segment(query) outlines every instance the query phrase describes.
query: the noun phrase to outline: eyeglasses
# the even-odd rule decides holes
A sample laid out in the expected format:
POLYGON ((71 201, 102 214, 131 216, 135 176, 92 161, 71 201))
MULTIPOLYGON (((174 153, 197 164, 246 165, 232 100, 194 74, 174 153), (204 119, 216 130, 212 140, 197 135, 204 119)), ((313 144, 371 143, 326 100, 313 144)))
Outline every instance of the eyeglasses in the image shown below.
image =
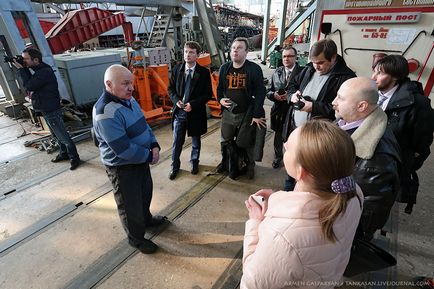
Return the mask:
POLYGON ((296 57, 296 55, 284 55, 283 58, 291 58, 296 57))

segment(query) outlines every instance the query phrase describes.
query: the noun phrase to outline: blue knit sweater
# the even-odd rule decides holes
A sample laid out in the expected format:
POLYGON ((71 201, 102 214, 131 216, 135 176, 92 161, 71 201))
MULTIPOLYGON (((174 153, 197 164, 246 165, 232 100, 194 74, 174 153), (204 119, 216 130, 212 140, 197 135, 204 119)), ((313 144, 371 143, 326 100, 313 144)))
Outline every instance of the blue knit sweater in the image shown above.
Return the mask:
POLYGON ((160 148, 152 130, 147 123, 142 111, 136 100, 133 97, 129 102, 123 101, 106 91, 105 90, 96 103, 93 108, 93 125, 96 137, 99 142, 99 147, 102 161, 105 165, 114 166, 132 164, 138 164, 152 161, 152 154, 151 149, 155 147, 160 148))

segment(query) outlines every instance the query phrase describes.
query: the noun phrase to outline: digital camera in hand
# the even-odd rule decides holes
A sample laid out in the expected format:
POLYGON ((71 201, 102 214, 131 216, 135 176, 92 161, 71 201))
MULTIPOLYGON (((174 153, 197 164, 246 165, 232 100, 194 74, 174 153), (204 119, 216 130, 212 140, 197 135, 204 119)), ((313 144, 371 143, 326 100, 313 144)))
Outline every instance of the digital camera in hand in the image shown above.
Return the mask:
POLYGON ((305 103, 300 99, 303 99, 307 101, 312 101, 312 98, 309 96, 303 96, 302 95, 298 96, 298 98, 299 100, 293 105, 296 110, 301 110, 305 105, 305 103))
POLYGON ((227 101, 231 103, 231 105, 227 108, 230 112, 234 112, 232 111, 238 106, 237 103, 233 102, 235 101, 229 100, 227 101))
POLYGON ((286 92, 286 90, 284 89, 279 89, 277 93, 280 95, 284 95, 286 92))
POLYGON ((4 62, 7 63, 7 62, 12 63, 14 60, 23 66, 25 65, 24 62, 24 60, 22 56, 21 55, 11 56, 5 55, 4 58, 4 62))

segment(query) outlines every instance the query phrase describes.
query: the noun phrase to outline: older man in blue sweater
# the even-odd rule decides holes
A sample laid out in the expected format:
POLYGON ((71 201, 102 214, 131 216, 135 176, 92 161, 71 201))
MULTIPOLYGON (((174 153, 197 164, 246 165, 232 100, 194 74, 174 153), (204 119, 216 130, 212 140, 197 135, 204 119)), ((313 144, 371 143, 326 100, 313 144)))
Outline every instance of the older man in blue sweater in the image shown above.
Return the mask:
POLYGON ((105 90, 93 108, 93 124, 101 155, 101 159, 106 168, 107 174, 112 184, 119 215, 123 226, 128 236, 129 244, 146 254, 154 253, 158 248, 156 244, 144 237, 147 227, 162 225, 166 218, 161 216, 152 216, 149 209, 152 197, 153 184, 149 166, 158 163, 160 147, 137 102, 132 96, 133 90, 133 77, 130 71, 121 65, 112 65, 106 71, 104 76, 105 90))

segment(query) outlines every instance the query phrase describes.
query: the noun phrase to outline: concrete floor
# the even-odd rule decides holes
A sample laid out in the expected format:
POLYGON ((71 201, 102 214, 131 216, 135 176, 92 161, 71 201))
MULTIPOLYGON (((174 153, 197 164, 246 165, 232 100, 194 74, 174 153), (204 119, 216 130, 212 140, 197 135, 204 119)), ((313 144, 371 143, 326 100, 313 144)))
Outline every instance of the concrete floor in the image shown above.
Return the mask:
MULTIPOLYGON (((161 248, 155 255, 142 255, 128 246, 118 216, 108 180, 100 161, 97 149, 89 140, 78 144, 78 150, 85 163, 75 171, 69 171, 69 163, 50 163, 52 156, 23 146, 24 141, 32 139, 33 135, 21 136, 23 130, 19 124, 5 116, 0 116, 0 288, 225 288, 237 288, 241 272, 241 254, 244 224, 248 216, 244 204, 245 199, 260 188, 280 189, 285 175, 283 169, 275 170, 271 168, 272 156, 272 132, 268 134, 263 161, 257 163, 255 180, 251 181, 241 177, 237 182, 222 175, 213 174, 213 170, 220 160, 219 145, 219 120, 212 119, 208 122, 209 132, 203 139, 199 175, 190 175, 189 167, 190 146, 186 145, 182 155, 182 171, 175 181, 170 181, 167 177, 170 167, 170 149, 172 139, 170 125, 160 127, 154 131, 162 148, 161 162, 151 168, 154 182, 152 212, 167 215, 172 222, 158 231, 152 231, 148 234, 161 248)), ((432 214, 434 207, 433 180, 434 156, 430 157, 420 172, 421 186, 418 202, 412 215, 404 215, 402 204, 395 207, 389 227, 391 232, 385 237, 378 236, 379 242, 387 247, 398 258, 398 266, 384 271, 363 275, 348 281, 344 287, 383 288, 416 288, 402 282, 389 282, 387 286, 379 285, 381 281, 410 281, 416 276, 434 276, 434 256, 432 214), (379 281, 369 285, 364 281, 379 281), (349 283, 354 280, 360 283, 349 283)), ((23 122, 23 127, 28 133, 32 128, 31 123, 23 122)), ((265 75, 269 76, 273 72, 263 66, 265 75)), ((269 111, 271 103, 267 102, 265 108, 269 111)))

